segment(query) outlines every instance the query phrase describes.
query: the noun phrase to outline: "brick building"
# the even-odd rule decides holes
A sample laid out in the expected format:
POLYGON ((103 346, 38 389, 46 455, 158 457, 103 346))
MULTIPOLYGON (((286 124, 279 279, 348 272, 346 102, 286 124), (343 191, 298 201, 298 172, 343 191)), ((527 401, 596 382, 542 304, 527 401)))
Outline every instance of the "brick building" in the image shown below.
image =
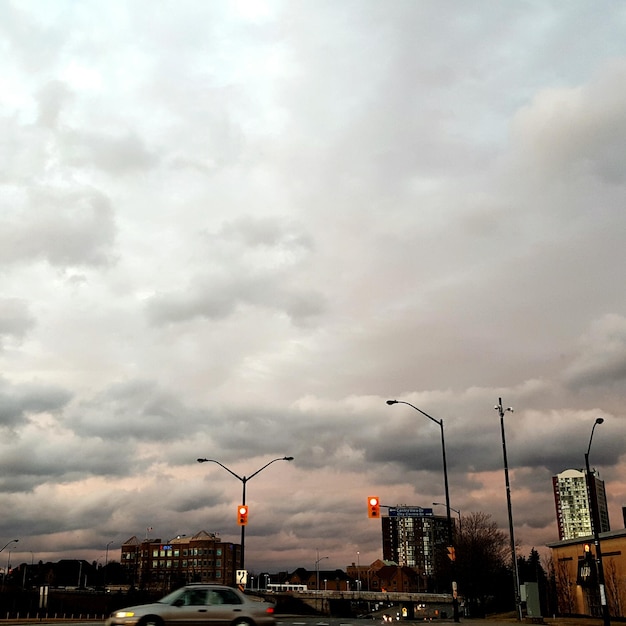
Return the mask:
POLYGON ((191 582, 235 584, 235 575, 239 562, 241 545, 224 542, 215 534, 201 531, 191 537, 183 535, 164 542, 159 538, 146 538, 140 542, 135 535, 121 545, 121 563, 127 574, 128 579, 135 587, 166 589, 191 582))

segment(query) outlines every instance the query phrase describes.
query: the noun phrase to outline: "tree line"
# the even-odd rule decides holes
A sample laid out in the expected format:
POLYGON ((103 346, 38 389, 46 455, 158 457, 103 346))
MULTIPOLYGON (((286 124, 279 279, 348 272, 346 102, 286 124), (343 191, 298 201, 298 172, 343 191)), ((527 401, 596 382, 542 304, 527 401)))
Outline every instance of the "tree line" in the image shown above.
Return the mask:
MULTIPOLYGON (((474 617, 483 617, 489 614, 516 610, 513 566, 510 549, 510 540, 508 534, 500 530, 489 514, 482 512, 474 512, 459 519, 455 532, 455 560, 447 565, 450 576, 455 578, 458 583, 459 593, 465 601, 465 614, 474 617)), ((557 611, 553 568, 548 560, 546 570, 537 551, 533 548, 527 557, 517 556, 519 584, 534 582, 538 584, 542 615, 554 615, 557 611)))

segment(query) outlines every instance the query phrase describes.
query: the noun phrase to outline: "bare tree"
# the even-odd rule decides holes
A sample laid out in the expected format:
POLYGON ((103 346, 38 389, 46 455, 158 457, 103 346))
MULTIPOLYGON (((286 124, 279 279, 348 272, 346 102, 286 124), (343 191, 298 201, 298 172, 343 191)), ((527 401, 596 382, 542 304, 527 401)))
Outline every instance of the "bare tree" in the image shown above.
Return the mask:
POLYGON ((623 586, 618 573, 615 563, 613 559, 609 559, 604 562, 604 571, 607 596, 607 601, 610 615, 617 617, 623 616, 621 606, 622 606, 621 597, 623 594, 623 586))
POLYGON ((576 613, 576 585, 575 572, 573 576, 570 573, 569 561, 560 560, 556 562, 555 574, 557 597, 559 612, 562 614, 566 614, 570 615, 576 613))
MULTIPOLYGON (((510 588, 507 564, 509 557, 509 546, 507 534, 500 530, 489 514, 481 512, 475 512, 463 517, 457 537, 456 548, 456 570, 461 592, 472 616, 483 616, 500 598, 507 597, 505 589, 510 588)), ((515 599, 509 593, 511 602, 515 599)))

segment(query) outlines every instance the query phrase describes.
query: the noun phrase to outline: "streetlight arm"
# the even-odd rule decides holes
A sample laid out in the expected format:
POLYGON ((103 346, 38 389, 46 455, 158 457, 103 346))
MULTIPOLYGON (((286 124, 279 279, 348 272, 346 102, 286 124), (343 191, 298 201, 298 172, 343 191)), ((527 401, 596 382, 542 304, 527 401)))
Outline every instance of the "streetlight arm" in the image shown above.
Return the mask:
POLYGON ((273 463, 279 461, 285 460, 286 461, 292 461, 294 457, 290 457, 284 456, 286 457, 277 458, 267 463, 262 467, 246 478, 244 477, 245 480, 249 480, 273 463))
POLYGON ((211 462, 215 463, 222 467, 223 468, 232 475, 239 480, 243 482, 247 479, 241 477, 230 469, 217 460, 204 458, 198 458, 197 461, 198 463, 211 462))
MULTIPOLYGON (((456 509, 453 507, 449 507, 451 511, 453 511, 458 514, 457 515, 461 516, 461 511, 456 509)), ((445 503, 433 502, 433 506, 447 506, 445 503)))
POLYGON ((443 425, 443 420, 439 420, 433 417, 417 407, 410 403, 405 401, 391 400, 387 400, 386 403, 391 406, 398 403, 407 405, 411 407, 429 419, 441 426, 443 425))
POLYGON ((589 442, 588 448, 585 457, 588 459, 591 447, 594 432, 596 425, 601 424, 604 422, 604 418, 597 418, 594 423, 592 429, 590 437, 589 442))
POLYGON ((13 539, 5 544, 0 550, 0 552, 4 551, 5 548, 12 543, 16 543, 19 542, 19 539, 13 539))

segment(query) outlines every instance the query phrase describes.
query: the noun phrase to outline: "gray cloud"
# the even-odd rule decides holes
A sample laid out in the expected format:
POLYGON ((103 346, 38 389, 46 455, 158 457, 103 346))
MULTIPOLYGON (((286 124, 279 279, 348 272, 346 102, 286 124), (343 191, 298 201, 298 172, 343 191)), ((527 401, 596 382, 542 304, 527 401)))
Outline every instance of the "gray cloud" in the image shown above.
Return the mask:
POLYGON ((596 385, 609 386, 622 382, 626 376, 626 319, 620 315, 610 314, 594 322, 589 333, 582 339, 580 352, 569 366, 564 373, 564 380, 569 387, 591 386, 596 385))
POLYGON ((28 305, 25 301, 14 298, 0 298, 0 339, 5 338, 11 338, 20 339, 34 326, 35 322, 34 318, 28 309, 28 305))
POLYGON ((37 383, 13 384, 3 377, 0 381, 0 424, 5 427, 13 428, 24 424, 32 414, 46 412, 54 412, 60 410, 71 399, 71 393, 59 387, 37 383))
POLYGON ((13 207, 9 217, 2 220, 0 235, 0 263, 5 264, 43 259, 52 265, 60 267, 88 265, 105 265, 112 262, 112 247, 116 232, 113 212, 108 198, 96 189, 78 187, 71 190, 47 187, 35 187, 28 190, 23 207, 13 207))

